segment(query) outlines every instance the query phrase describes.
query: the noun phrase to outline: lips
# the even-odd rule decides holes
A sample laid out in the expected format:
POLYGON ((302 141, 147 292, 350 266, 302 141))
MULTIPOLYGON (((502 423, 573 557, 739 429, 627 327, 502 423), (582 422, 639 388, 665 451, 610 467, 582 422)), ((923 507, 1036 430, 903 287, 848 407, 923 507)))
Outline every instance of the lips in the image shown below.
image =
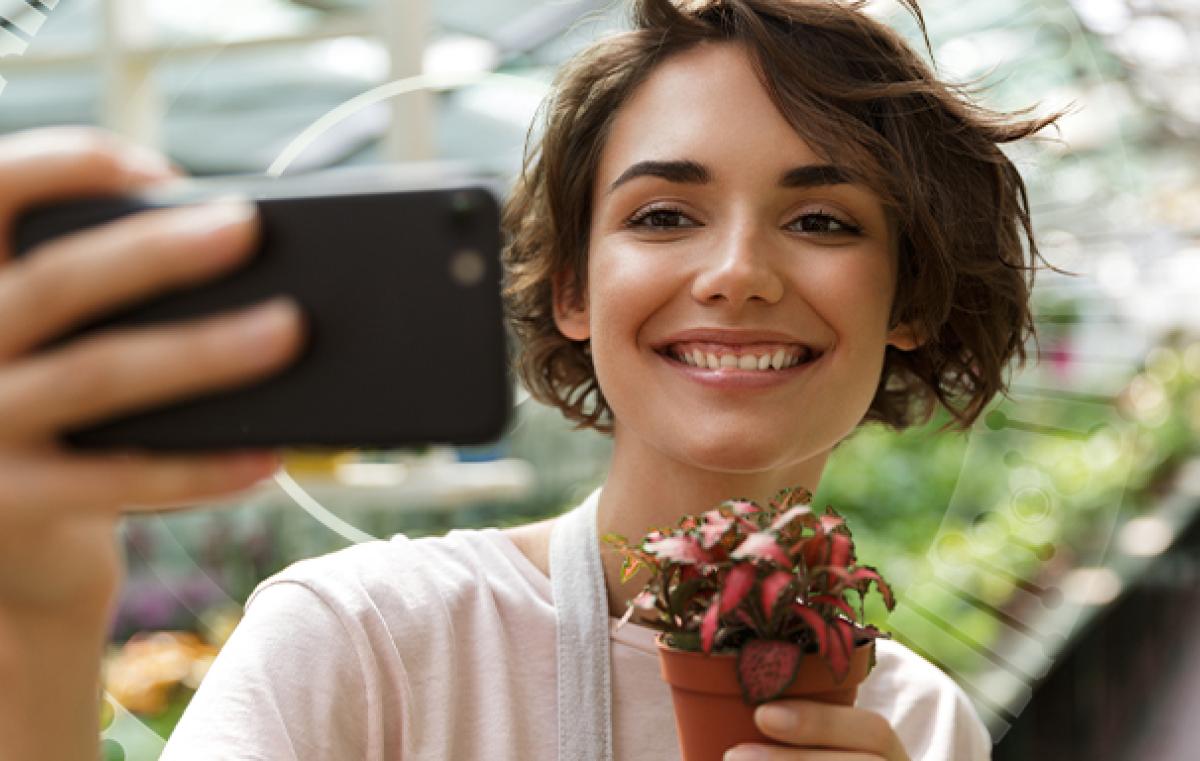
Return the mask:
MULTIPOLYGON (((792 350, 802 346, 818 357, 825 350, 817 343, 782 331, 722 328, 693 328, 676 333, 652 344, 653 349, 661 353, 673 345, 688 344, 712 345, 712 350, 718 350, 724 353, 743 354, 749 349, 774 352, 778 349, 792 350)), ((709 346, 701 346, 705 351, 709 350, 709 346)))

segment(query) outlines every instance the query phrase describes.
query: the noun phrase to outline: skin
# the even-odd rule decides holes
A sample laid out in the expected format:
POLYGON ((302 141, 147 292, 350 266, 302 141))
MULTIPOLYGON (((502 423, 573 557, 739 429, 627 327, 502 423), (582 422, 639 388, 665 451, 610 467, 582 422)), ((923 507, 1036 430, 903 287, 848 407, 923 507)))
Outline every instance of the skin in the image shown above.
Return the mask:
POLYGON ((164 290, 213 278, 247 261, 259 231, 252 205, 226 202, 212 208, 145 212, 84 233, 53 240, 14 261, 8 233, 19 210, 42 201, 93 194, 114 194, 178 178, 179 173, 162 158, 92 129, 54 128, 16 134, 0 141, 0 328, 0 519, 0 685, 0 745, 12 758, 93 759, 99 752, 98 685, 108 625, 125 570, 115 529, 122 514, 167 508, 235 494, 270 475, 279 466, 276 452, 247 452, 165 457, 120 453, 85 455, 63 450, 55 441, 58 431, 145 405, 259 379, 285 367, 303 345, 303 324, 294 304, 264 312, 225 314, 188 323, 106 334, 44 350, 37 347, 89 317, 164 290))
MULTIPOLYGON (((799 484, 815 492, 831 449, 854 430, 868 408, 881 375, 887 345, 910 351, 920 345, 910 325, 888 328, 899 258, 879 196, 861 184, 843 183, 803 188, 778 186, 778 177, 794 167, 829 163, 800 138, 771 102, 744 49, 733 43, 703 43, 662 63, 620 109, 602 153, 594 185, 586 294, 572 294, 555 282, 556 324, 565 337, 589 341, 599 383, 614 413, 613 460, 598 505, 598 531, 634 537, 732 497, 748 497, 764 503, 780 488, 799 484), (652 348, 680 330, 699 327, 777 330, 825 349, 820 362, 782 387, 750 393, 707 388, 685 377, 652 348), (645 161, 693 161, 707 168, 708 182, 682 182, 644 175, 610 188, 631 165, 645 161), (668 210, 631 223, 647 207, 668 210)), ((781 743, 744 757, 788 761, 907 761, 906 753, 886 720, 871 711, 788 700, 771 704, 789 720, 775 729, 760 721, 764 732, 781 743)), ((601 545, 610 613, 619 616, 646 578, 619 583, 620 557, 601 545)), ((546 573, 550 520, 510 533, 546 573)))

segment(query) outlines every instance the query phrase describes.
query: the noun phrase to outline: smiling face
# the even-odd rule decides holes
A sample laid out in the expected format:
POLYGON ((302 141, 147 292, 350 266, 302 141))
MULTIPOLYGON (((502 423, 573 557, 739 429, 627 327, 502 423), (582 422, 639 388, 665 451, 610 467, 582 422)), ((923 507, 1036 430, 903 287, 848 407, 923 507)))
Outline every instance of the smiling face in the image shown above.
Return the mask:
POLYGON ((878 385, 887 343, 908 350, 917 346, 907 325, 889 331, 887 323, 897 276, 897 257, 884 208, 875 194, 814 153, 776 109, 740 44, 705 42, 663 61, 617 112, 596 172, 588 252, 587 292, 582 303, 574 303, 556 286, 556 324, 568 339, 589 339, 597 378, 613 414, 614 457, 652 458, 714 473, 772 473, 819 461, 862 420, 878 385), (815 360, 788 367, 805 356, 805 346, 818 354, 815 360))

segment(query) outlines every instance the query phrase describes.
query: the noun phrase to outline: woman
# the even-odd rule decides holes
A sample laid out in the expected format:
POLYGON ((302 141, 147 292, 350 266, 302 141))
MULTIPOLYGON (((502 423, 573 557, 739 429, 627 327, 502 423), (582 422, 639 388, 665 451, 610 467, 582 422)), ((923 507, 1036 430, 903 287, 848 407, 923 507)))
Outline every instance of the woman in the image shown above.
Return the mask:
MULTIPOLYGON (((368 543, 296 564, 261 584, 168 745, 164 758, 669 758, 677 756, 670 700, 643 626, 603 637, 638 585, 619 585, 619 560, 594 540, 608 531, 633 536, 734 496, 764 500, 781 487, 800 484, 815 492, 829 452, 860 425, 873 420, 904 429, 944 404, 965 430, 1002 385, 1001 373, 1032 331, 1020 233, 1035 256, 1022 180, 996 145, 1030 135, 1053 120, 1011 121, 972 106, 935 78, 899 37, 849 4, 804 0, 734 0, 675 6, 664 0, 635 2, 633 31, 600 41, 564 66, 545 108, 545 127, 506 206, 506 292, 510 319, 523 344, 518 368, 530 392, 578 422, 613 434, 613 462, 608 478, 580 507, 555 520, 511 530, 456 531, 445 537, 368 543)), ((72 662, 53 669, 76 706, 70 749, 88 750, 101 625, 119 576, 110 532, 119 505, 184 501, 244 486, 268 472, 264 462, 112 460, 72 460, 43 444, 54 430, 91 412, 180 392, 182 345, 200 347, 230 325, 200 327, 64 350, 86 358, 28 355, 27 348, 89 310, 232 265, 254 235, 248 218, 190 235, 163 229, 173 215, 161 214, 52 246, 30 260, 48 264, 0 270, 0 313, 56 273, 70 278, 101 257, 156 266, 138 285, 89 284, 55 299, 59 306, 24 338, 0 319, 0 411, 22 410, 2 466, 14 474, 25 499, 5 497, 5 521, 23 528, 20 561, 6 549, 5 569, 39 579, 3 591, 19 612, 12 627, 29 658, 71 651, 72 662), (70 362, 106 367, 97 395, 71 394, 70 362), (110 381, 140 359, 141 382, 130 391, 110 381), (54 562, 60 546, 91 565, 54 562), (178 238, 194 247, 182 254, 161 242, 178 238), (42 626, 58 641, 29 644, 42 626)), ((975 759, 989 756, 990 741, 962 692, 932 666, 895 642, 881 641, 879 661, 852 708, 780 700, 758 717, 773 747, 733 749, 731 759, 975 759)), ((196 385, 231 383, 287 361, 300 336, 287 308, 255 340, 275 353, 254 369, 242 358, 188 356, 196 385)), ((57 153, 8 145, 0 160, 25 169, 46 195, 79 192, 54 171, 57 153)), ((93 191, 162 174, 108 168, 92 174, 93 191)), ((35 689, 35 674, 20 662, 9 665, 35 689)), ((38 722, 36 693, 26 702, 28 722, 38 722)), ((36 196, 7 199, 6 213, 36 196)))

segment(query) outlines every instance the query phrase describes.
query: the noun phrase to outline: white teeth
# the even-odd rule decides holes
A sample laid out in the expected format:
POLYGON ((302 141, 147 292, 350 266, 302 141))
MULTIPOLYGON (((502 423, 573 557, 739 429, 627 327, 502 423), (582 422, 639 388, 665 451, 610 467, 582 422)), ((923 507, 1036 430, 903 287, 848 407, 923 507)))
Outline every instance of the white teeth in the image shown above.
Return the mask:
POLYGON ((802 346, 796 349, 779 349, 773 354, 759 356, 751 354, 714 354, 697 349, 686 351, 673 352, 673 357, 690 366, 712 369, 729 368, 733 369, 765 371, 769 369, 778 370, 790 368, 810 359, 811 352, 802 346))

